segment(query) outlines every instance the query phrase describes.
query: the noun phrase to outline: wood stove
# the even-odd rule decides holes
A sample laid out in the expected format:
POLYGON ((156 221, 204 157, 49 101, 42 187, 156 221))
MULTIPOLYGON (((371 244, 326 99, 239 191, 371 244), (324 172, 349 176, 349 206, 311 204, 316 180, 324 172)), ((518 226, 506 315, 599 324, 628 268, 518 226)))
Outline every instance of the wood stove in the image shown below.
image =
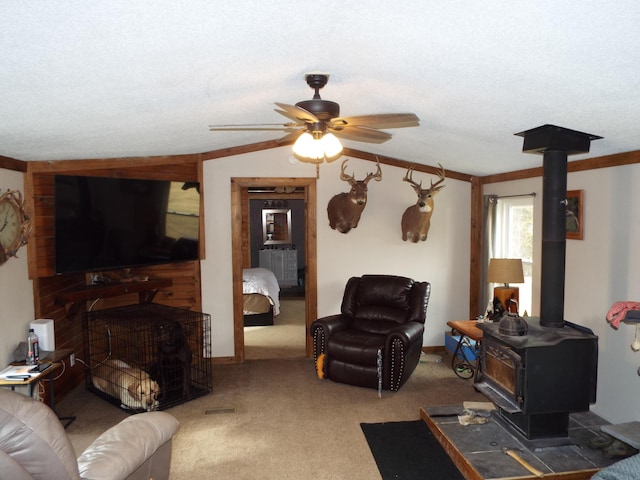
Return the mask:
POLYGON ((596 398, 597 359, 598 339, 590 330, 568 323, 561 329, 540 326, 540 318, 528 317, 527 321, 529 328, 528 334, 523 336, 510 336, 499 333, 497 323, 484 323, 477 326, 484 331, 481 352, 481 367, 476 388, 497 405, 500 415, 528 439, 555 437, 564 437, 568 436, 569 413, 587 411, 596 398))
POLYGON ((566 231, 565 221, 566 199, 567 154, 588 153, 590 141, 600 137, 551 125, 545 125, 516 135, 524 137, 523 152, 543 154, 543 216, 541 278, 541 316, 527 318, 528 329, 526 334, 511 335, 500 332, 498 323, 477 324, 484 334, 480 355, 480 370, 474 386, 497 405, 500 417, 528 440, 568 437, 569 413, 589 411, 589 405, 596 401, 598 340, 590 330, 564 320, 564 298, 566 231))

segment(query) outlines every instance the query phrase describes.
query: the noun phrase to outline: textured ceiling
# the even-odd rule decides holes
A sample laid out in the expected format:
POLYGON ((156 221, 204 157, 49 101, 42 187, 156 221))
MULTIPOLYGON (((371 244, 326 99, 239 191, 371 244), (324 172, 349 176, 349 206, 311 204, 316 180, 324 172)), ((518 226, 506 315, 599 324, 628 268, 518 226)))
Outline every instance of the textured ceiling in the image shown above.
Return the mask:
POLYGON ((208 124, 283 122, 273 102, 292 104, 313 97, 303 74, 318 71, 332 74, 320 96, 340 103, 342 116, 413 111, 422 120, 419 127, 388 130, 394 138, 381 145, 344 141, 345 146, 429 165, 443 164, 445 168, 480 176, 542 165, 540 157, 521 153, 522 139, 513 134, 548 123, 605 137, 593 143, 589 157, 635 150, 640 146, 640 4, 637 0, 599 1, 493 1, 420 0, 351 2, 329 0, 321 2, 284 1, 123 1, 5 0, 0 3, 0 155, 26 160, 120 157, 203 152, 279 138, 280 132, 210 132, 208 124))

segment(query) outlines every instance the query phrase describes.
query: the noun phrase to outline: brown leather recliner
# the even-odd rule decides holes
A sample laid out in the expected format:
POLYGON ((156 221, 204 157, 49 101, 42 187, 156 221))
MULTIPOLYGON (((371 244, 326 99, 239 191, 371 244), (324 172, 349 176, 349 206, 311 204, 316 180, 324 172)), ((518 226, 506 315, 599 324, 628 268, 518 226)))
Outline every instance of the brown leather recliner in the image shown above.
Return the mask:
POLYGON ((396 391, 406 382, 418 364, 422 348, 424 326, 431 285, 427 282, 418 282, 406 277, 386 275, 364 275, 350 278, 345 288, 340 314, 319 318, 312 323, 310 331, 314 344, 314 358, 319 376, 339 382, 365 387, 396 391))

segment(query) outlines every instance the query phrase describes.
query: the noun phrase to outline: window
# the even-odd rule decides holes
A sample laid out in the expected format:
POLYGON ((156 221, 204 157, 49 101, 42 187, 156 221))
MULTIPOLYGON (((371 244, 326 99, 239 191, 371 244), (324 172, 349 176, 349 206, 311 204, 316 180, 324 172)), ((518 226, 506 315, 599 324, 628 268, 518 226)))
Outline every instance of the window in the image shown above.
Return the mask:
POLYGON ((514 285, 519 287, 519 312, 522 316, 525 311, 531 316, 532 300, 532 267, 533 245, 533 197, 506 197, 498 199, 496 214, 496 235, 493 255, 497 258, 522 258, 525 283, 514 285))

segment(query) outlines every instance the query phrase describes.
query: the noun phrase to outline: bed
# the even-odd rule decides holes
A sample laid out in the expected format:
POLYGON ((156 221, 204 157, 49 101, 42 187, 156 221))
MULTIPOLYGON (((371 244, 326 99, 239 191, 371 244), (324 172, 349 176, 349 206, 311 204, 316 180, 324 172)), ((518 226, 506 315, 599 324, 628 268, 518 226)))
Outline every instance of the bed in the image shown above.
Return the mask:
POLYGON ((273 320, 280 312, 279 294, 280 288, 276 278, 271 270, 264 268, 251 268, 249 269, 243 269, 243 304, 244 326, 251 326, 273 325, 273 320))

